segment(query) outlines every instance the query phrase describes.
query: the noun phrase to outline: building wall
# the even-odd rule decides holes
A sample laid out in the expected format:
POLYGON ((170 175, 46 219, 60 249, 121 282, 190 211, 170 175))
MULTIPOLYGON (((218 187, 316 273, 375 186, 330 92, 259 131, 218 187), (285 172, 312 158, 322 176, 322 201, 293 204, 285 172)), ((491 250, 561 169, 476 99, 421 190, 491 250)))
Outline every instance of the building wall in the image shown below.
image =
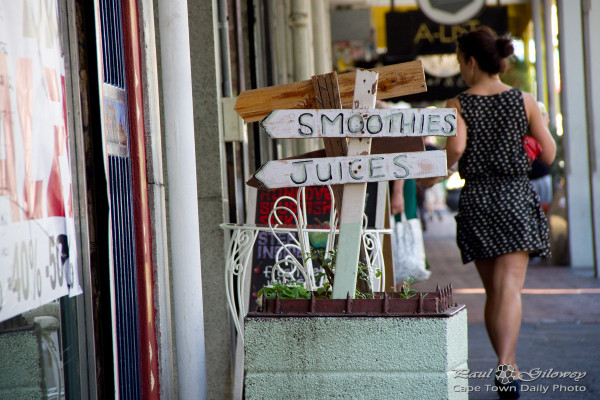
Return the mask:
POLYGON ((194 118, 196 146, 198 204, 200 231, 200 245, 201 255, 207 377, 207 398, 220 399, 231 398, 231 325, 226 303, 224 274, 225 262, 225 244, 224 233, 219 226, 225 219, 225 209, 223 199, 223 137, 221 125, 221 83, 217 28, 217 1, 194 1, 188 0, 188 15, 190 34, 194 118))

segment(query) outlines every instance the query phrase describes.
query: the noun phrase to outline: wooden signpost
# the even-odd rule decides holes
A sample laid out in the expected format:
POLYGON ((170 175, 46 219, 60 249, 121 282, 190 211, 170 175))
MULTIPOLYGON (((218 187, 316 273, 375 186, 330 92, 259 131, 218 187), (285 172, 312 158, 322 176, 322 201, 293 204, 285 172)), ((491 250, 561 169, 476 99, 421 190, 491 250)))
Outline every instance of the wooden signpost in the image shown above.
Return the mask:
POLYGON ((263 117, 262 126, 272 138, 324 138, 326 158, 316 152, 305 158, 300 156, 285 160, 271 161, 262 166, 247 183, 252 186, 266 189, 273 188, 325 185, 343 185, 343 193, 335 189, 336 204, 341 204, 338 250, 332 298, 354 297, 362 231, 366 184, 370 182, 441 176, 446 174, 446 162, 445 151, 399 153, 397 144, 410 137, 431 135, 450 136, 456 133, 456 109, 420 109, 380 110, 374 109, 378 93, 383 87, 384 95, 379 98, 392 97, 426 90, 422 67, 414 62, 380 68, 384 79, 378 83, 378 71, 359 71, 341 76, 339 87, 335 73, 314 77, 311 81, 312 91, 305 82, 243 92, 234 107, 246 121, 256 121, 263 117), (394 146, 381 146, 377 154, 370 154, 373 140, 386 140, 394 146), (339 109, 341 104, 352 104, 352 110, 339 109), (333 109, 303 109, 312 106, 319 108, 331 107, 333 109), (354 80, 354 87, 349 85, 350 74, 354 80), (353 94, 353 102, 348 102, 349 93, 353 94), (290 91, 299 91, 292 96, 290 91))
MULTIPOLYGON (((339 225, 338 249, 332 294, 332 299, 342 299, 350 296, 354 299, 355 295, 363 225, 363 214, 366 190, 366 183, 344 184, 342 206, 339 225)), ((378 77, 378 73, 370 71, 357 71, 355 84, 354 99, 352 106, 353 111, 366 111, 375 107, 378 77)), ((361 157, 369 155, 371 148, 371 137, 359 138, 348 139, 348 157, 357 156, 361 157)), ((349 171, 353 177, 358 175, 359 169, 353 160, 348 165, 349 171)), ((370 171, 368 175, 373 175, 370 171)))

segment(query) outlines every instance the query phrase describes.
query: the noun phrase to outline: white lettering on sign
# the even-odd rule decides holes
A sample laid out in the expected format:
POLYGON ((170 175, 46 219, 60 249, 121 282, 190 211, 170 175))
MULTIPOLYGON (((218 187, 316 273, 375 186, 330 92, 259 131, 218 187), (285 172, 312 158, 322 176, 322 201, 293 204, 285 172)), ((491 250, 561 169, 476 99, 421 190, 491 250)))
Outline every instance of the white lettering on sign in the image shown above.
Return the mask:
POLYGON ((40 306, 70 293, 77 277, 73 257, 73 248, 69 246, 67 234, 48 235, 48 232, 56 232, 56 226, 61 225, 61 218, 54 218, 39 220, 37 225, 24 222, 12 223, 12 235, 3 235, 0 228, 0 260, 0 295, 0 321, 40 306))
POLYGON ((456 134, 456 108, 426 108, 422 109, 388 109, 352 110, 343 109, 337 110, 273 110, 260 124, 271 138, 296 138, 337 137, 392 137, 437 136, 452 136, 456 134))
POLYGON ((301 159, 270 161, 265 164, 254 174, 254 178, 265 188, 297 187, 354 183, 360 183, 441 176, 446 174, 446 154, 444 150, 434 151, 350 156, 342 157, 331 157, 311 159, 301 159))

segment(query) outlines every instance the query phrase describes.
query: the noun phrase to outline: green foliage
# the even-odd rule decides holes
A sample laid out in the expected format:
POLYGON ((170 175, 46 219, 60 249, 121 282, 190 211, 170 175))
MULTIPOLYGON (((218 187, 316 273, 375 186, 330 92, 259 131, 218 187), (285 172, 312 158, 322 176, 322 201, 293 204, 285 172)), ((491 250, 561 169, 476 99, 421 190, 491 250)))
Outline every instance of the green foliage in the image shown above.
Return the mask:
POLYGON ((302 284, 296 281, 291 281, 285 284, 282 284, 278 282, 274 282, 270 285, 266 286, 259 290, 258 295, 261 299, 264 293, 267 299, 274 299, 277 292, 280 298, 299 299, 310 299, 310 292, 307 291, 302 284))
POLYGON ((529 71, 530 66, 527 61, 521 60, 516 57, 511 57, 509 60, 509 66, 505 72, 501 76, 502 81, 509 85, 530 93, 532 92, 532 85, 531 78, 529 71))
MULTIPOLYGON (((316 249, 312 248, 310 252, 306 254, 304 262, 310 259, 316 262, 323 268, 323 272, 320 273, 315 277, 318 282, 324 275, 326 280, 323 286, 317 289, 317 297, 324 298, 331 298, 332 290, 334 279, 334 274, 337 255, 337 248, 331 251, 326 251, 322 249, 316 249)), ((368 271, 368 266, 364 263, 359 261, 357 272, 357 286, 355 290, 355 298, 373 298, 368 271), (358 287, 367 288, 367 294, 364 289, 361 291, 358 287)), ((377 269, 376 277, 381 277, 381 271, 377 269)))
POLYGON ((322 249, 316 249, 312 248, 311 252, 306 253, 304 261, 312 260, 318 263, 323 269, 323 271, 318 273, 315 277, 316 281, 318 281, 325 276, 326 280, 322 287, 317 288, 317 297, 322 298, 329 298, 331 297, 337 251, 326 251, 322 249))
MULTIPOLYGON (((368 266, 365 264, 359 261, 358 265, 357 274, 357 286, 355 290, 355 298, 373 298, 373 292, 369 275, 368 266), (364 288, 364 292, 359 289, 360 288, 364 288)), ((376 271, 380 274, 380 270, 376 271)))
MULTIPOLYGON (((331 298, 337 252, 337 249, 327 252, 322 249, 312 250, 306 254, 304 261, 311 259, 320 265, 324 269, 316 277, 317 281, 324 277, 326 278, 323 286, 318 288, 316 294, 316 298, 331 298)), ((264 292, 267 299, 274 299, 277 292, 280 298, 299 299, 310 299, 310 292, 307 291, 302 284, 296 281, 291 281, 284 284, 278 282, 274 282, 270 285, 266 286, 259 290, 258 297, 262 298, 264 292)), ((357 273, 357 287, 355 294, 355 298, 360 299, 374 298, 373 293, 365 293, 358 289, 360 281, 366 282, 370 282, 368 274, 368 266, 359 261, 357 273)), ((420 293, 410 287, 416 282, 413 278, 409 277, 402 283, 400 291, 398 293, 400 298, 407 299, 411 298, 420 293)), ((381 270, 377 270, 375 274, 378 279, 381 275, 381 270)))
POLYGON ((401 289, 399 293, 399 297, 404 299, 408 299, 413 297, 419 293, 415 290, 411 288, 411 285, 415 283, 414 279, 410 277, 409 277, 401 284, 401 289))

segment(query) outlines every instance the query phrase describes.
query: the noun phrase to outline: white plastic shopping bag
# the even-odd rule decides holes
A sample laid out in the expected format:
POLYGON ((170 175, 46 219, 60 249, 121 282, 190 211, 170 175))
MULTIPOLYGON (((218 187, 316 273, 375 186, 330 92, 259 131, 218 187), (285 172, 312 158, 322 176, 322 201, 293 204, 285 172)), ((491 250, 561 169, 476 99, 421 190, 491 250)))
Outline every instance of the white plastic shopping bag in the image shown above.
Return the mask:
POLYGON ((393 258, 395 281, 396 284, 404 282, 409 277, 413 278, 416 282, 428 279, 431 273, 426 269, 425 250, 421 222, 417 219, 407 219, 404 211, 401 217, 401 221, 395 222, 394 229, 392 234, 393 250, 393 258))

